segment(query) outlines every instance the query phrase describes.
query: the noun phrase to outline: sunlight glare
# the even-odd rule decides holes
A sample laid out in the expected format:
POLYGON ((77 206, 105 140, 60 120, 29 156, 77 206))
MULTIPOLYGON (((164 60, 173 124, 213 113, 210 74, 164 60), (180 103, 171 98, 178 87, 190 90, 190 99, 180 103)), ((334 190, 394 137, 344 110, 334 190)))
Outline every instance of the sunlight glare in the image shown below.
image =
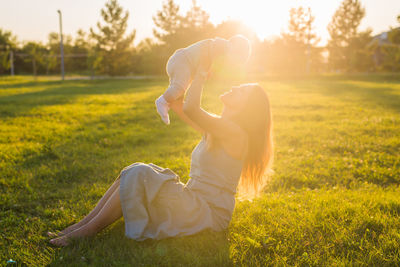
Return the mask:
POLYGON ((260 38, 273 35, 279 35, 284 28, 286 27, 289 16, 288 10, 294 5, 296 6, 296 2, 283 1, 279 2, 250 0, 242 1, 233 0, 227 5, 221 1, 214 1, 204 0, 202 1, 198 1, 204 8, 210 12, 210 19, 214 22, 220 22, 227 19, 239 20, 252 29, 257 35, 260 38))
MULTIPOLYGON (((315 18, 315 28, 324 41, 329 36, 326 28, 335 10, 340 3, 340 0, 325 1, 315 0, 283 0, 279 1, 257 0, 231 0, 228 5, 226 1, 204 0, 197 0, 197 4, 209 13, 211 22, 217 24, 229 19, 239 20, 253 30, 258 37, 262 40, 270 37, 279 36, 282 32, 287 30, 289 18, 289 9, 301 6, 306 7, 310 7, 315 18)), ((190 1, 186 1, 181 3, 184 11, 190 8, 190 1)))

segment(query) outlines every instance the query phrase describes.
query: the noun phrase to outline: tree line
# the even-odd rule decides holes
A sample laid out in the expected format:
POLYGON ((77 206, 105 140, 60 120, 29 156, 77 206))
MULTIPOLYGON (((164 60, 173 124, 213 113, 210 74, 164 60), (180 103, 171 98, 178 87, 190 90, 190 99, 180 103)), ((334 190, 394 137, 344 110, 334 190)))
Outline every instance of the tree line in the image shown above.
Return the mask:
MULTIPOLYGON (((74 38, 68 35, 64 37, 65 68, 67 73, 89 75, 105 75, 164 74, 166 62, 175 50, 184 47, 202 39, 217 37, 228 38, 236 34, 242 34, 250 39, 253 51, 248 67, 250 72, 274 74, 297 74, 331 72, 355 72, 400 71, 400 27, 388 29, 387 33, 373 37, 371 28, 361 32, 358 27, 365 16, 365 9, 358 0, 343 0, 334 14, 328 27, 330 37, 326 46, 319 46, 320 39, 315 32, 314 25, 315 18, 310 8, 298 7, 290 9, 290 17, 287 30, 274 39, 259 40, 254 32, 240 21, 227 20, 215 25, 210 22, 208 13, 193 0, 191 8, 183 15, 180 11, 180 7, 172 0, 166 0, 153 17, 154 26, 153 37, 142 40, 137 46, 133 45, 136 31, 127 32, 127 24, 129 13, 115 0, 109 0, 100 11, 101 19, 88 33, 79 29, 74 38)), ((46 43, 36 42, 20 43, 10 31, 0 29, 0 74, 9 74, 13 63, 16 74, 58 74, 60 69, 60 43, 59 33, 51 32, 46 43)), ((396 18, 400 24, 400 15, 396 18)), ((229 70, 229 65, 223 68, 229 70)))

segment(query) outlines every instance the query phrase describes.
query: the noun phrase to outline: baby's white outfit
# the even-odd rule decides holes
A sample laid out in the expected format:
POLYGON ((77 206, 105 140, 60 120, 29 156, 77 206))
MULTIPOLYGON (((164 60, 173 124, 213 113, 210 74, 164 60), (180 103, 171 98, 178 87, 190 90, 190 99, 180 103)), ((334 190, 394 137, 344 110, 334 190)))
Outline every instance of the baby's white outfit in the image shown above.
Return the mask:
POLYGON ((206 39, 195 43, 185 48, 180 49, 176 50, 172 56, 169 59, 166 66, 166 70, 169 77, 170 84, 166 91, 167 91, 176 99, 183 95, 186 90, 189 86, 196 71, 200 63, 201 57, 209 57, 205 60, 211 60, 210 53, 210 48, 214 41, 214 39, 206 39))

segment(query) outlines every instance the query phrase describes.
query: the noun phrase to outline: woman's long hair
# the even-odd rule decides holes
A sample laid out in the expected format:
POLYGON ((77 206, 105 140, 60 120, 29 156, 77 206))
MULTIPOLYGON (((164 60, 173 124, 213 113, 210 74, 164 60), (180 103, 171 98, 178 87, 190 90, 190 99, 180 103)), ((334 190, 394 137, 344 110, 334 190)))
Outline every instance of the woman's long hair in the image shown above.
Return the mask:
POLYGON ((237 114, 233 119, 248 135, 248 148, 247 153, 244 159, 244 163, 240 179, 237 190, 239 200, 251 200, 259 195, 265 186, 270 174, 272 174, 273 152, 272 119, 271 109, 268 95, 260 85, 256 84, 244 84, 240 86, 248 86, 252 87, 252 91, 246 104, 242 111, 237 114))

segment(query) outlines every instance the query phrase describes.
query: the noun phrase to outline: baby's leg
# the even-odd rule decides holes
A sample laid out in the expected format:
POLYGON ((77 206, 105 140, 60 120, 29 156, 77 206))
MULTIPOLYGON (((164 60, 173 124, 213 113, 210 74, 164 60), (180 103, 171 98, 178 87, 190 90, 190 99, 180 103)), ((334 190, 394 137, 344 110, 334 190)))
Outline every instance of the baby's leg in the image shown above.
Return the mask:
POLYGON ((179 98, 174 95, 176 94, 171 93, 171 90, 167 90, 171 88, 171 87, 172 86, 168 87, 166 91, 164 92, 163 96, 166 101, 166 102, 171 103, 176 99, 179 98))
POLYGON ((178 51, 168 62, 167 67, 167 72, 170 78, 170 84, 166 91, 165 91, 163 95, 165 100, 170 103, 182 96, 183 96, 191 81, 191 72, 190 68, 189 63, 186 58, 182 51, 178 51))
POLYGON ((168 61, 167 68, 167 72, 170 78, 170 85, 166 90, 163 95, 156 99, 155 103, 157 110, 165 124, 169 124, 169 117, 168 112, 169 108, 169 104, 173 102, 180 97, 183 96, 191 81, 191 72, 186 60, 185 60, 180 57, 173 57, 168 61))
POLYGON ((164 94, 159 97, 155 100, 155 104, 158 112, 161 118, 166 125, 170 124, 169 116, 168 113, 169 109, 169 105, 172 103, 182 95, 184 94, 185 88, 180 85, 175 84, 177 83, 170 83, 170 85, 164 93, 164 94))
POLYGON ((175 83, 173 84, 171 83, 170 85, 164 93, 163 96, 166 101, 166 102, 171 103, 173 102, 180 97, 184 95, 184 93, 188 87, 180 84, 179 85, 175 83))

